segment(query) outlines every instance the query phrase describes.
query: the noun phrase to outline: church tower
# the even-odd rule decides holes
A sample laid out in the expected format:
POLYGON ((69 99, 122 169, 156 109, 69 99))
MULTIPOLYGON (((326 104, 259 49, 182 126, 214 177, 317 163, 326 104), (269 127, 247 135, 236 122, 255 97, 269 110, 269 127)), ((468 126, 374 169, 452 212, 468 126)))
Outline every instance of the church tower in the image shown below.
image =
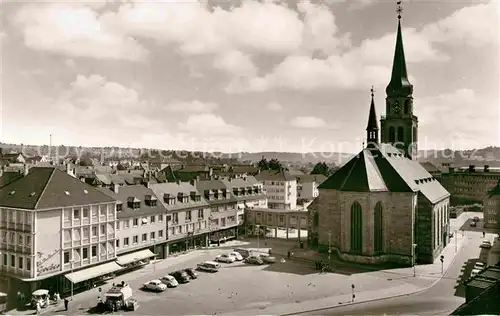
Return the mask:
POLYGON ((413 85, 409 82, 404 52, 401 25, 401 14, 403 10, 401 6, 401 1, 399 1, 397 10, 398 16, 398 23, 397 34, 394 58, 393 62, 391 79, 386 89, 386 116, 381 118, 381 141, 384 143, 389 143, 402 150, 407 157, 411 159, 416 159, 418 153, 417 148, 418 118, 413 113, 413 85))
POLYGON ((371 93, 371 102, 368 121, 366 132, 367 132, 367 148, 376 148, 379 143, 379 135, 378 137, 379 129, 376 114, 374 100, 374 90, 372 86, 371 93))

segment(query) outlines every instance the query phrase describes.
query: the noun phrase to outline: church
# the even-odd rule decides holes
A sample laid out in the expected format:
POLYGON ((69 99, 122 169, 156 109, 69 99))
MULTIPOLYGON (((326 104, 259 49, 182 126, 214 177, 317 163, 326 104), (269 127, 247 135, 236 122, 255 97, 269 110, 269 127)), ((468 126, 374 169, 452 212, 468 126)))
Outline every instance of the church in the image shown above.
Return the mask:
POLYGON ((308 241, 310 246, 337 254, 342 259, 348 261, 377 264, 390 262, 406 265, 412 265, 416 263, 431 263, 440 256, 443 249, 449 241, 449 194, 434 177, 421 166, 417 159, 418 153, 417 149, 418 119, 414 114, 413 97, 413 85, 409 82, 404 52, 401 25, 401 8, 398 8, 398 19, 397 34, 391 79, 386 89, 386 116, 382 116, 380 123, 380 141, 378 123, 375 109, 373 87, 366 132, 367 142, 363 150, 339 169, 318 187, 319 195, 309 207, 308 241))

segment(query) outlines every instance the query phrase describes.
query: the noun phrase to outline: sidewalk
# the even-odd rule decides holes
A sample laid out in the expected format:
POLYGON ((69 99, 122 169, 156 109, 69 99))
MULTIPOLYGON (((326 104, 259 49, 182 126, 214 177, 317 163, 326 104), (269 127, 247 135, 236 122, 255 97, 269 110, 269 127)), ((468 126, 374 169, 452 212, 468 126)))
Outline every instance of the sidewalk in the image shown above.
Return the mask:
MULTIPOLYGON (((247 242, 238 240, 234 240, 225 243, 220 246, 200 248, 183 253, 172 255, 165 259, 153 260, 146 266, 140 269, 121 275, 109 280, 104 284, 100 286, 103 293, 107 291, 111 287, 113 283, 118 283, 122 281, 128 282, 149 274, 152 274, 154 270, 161 271, 173 265, 181 264, 187 261, 204 255, 212 251, 216 251, 220 249, 232 249, 232 248, 250 244, 247 242)), ((79 302, 85 301, 87 302, 93 298, 97 299, 99 293, 97 288, 75 294, 73 298, 69 305, 71 310, 79 309, 80 307, 79 302)), ((41 314, 54 313, 54 312, 64 314, 64 305, 62 301, 59 305, 52 305, 42 310, 41 314)), ((29 315, 34 314, 35 310, 19 310, 15 309, 7 312, 6 315, 29 315)))

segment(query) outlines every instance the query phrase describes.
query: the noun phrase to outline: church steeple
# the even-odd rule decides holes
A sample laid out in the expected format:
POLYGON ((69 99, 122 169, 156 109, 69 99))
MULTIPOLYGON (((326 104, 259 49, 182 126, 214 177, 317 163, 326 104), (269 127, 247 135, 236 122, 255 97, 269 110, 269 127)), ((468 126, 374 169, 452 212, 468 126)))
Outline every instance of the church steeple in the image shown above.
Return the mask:
POLYGON ((390 82, 386 89, 387 96, 404 97, 411 96, 413 92, 413 85, 409 82, 404 51, 402 34, 401 25, 401 15, 403 10, 401 6, 401 1, 398 1, 398 6, 396 11, 398 14, 398 24, 394 58, 393 60, 392 73, 390 82))
POLYGON ((368 121, 367 128, 366 127, 367 135, 367 148, 374 148, 379 143, 378 132, 379 131, 374 101, 374 92, 375 92, 373 87, 372 85, 371 92, 371 102, 368 121))

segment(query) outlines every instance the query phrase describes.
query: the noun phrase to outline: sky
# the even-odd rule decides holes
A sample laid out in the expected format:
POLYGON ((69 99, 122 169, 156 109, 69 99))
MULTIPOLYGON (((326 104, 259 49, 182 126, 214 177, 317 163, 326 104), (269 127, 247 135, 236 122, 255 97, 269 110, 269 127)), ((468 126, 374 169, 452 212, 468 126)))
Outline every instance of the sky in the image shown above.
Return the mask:
MULTIPOLYGON (((385 115, 385 90, 390 78, 397 26, 396 1, 369 0, 281 1, 196 1, 192 0, 51 2, 51 1, 4 1, 1 10, 1 98, 0 142, 47 145, 52 134, 52 145, 111 146, 232 152, 245 151, 278 151, 301 152, 318 151, 355 152, 362 148, 370 102, 370 88, 374 86, 377 115, 385 115)), ((499 89, 499 2, 487 1, 405 0, 403 4, 403 38, 410 81, 414 86, 414 108, 419 120, 419 149, 474 148, 499 145, 500 132, 499 89)))

